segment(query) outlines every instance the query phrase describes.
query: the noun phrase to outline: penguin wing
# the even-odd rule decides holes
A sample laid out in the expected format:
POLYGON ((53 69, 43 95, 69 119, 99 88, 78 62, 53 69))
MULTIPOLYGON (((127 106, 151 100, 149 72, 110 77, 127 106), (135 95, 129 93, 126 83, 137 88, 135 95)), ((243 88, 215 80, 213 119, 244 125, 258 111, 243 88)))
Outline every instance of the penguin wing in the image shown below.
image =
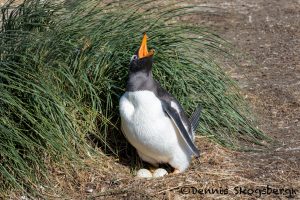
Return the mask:
POLYGON ((181 118, 180 114, 176 108, 172 107, 172 100, 171 102, 161 99, 163 109, 172 120, 173 122, 176 126, 182 138, 190 149, 195 155, 197 157, 199 157, 200 154, 199 151, 193 142, 183 123, 183 121, 181 118))

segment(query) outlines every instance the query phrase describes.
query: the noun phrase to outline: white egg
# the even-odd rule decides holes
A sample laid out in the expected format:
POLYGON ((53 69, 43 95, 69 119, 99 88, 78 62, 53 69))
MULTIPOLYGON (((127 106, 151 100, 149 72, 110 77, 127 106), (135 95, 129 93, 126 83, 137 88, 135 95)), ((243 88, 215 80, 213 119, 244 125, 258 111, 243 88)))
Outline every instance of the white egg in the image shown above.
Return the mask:
POLYGON ((145 169, 141 169, 137 171, 136 177, 141 178, 152 178, 153 177, 151 172, 149 170, 145 169))
POLYGON ((154 178, 161 177, 162 177, 168 174, 168 173, 165 169, 161 168, 159 168, 154 171, 153 176, 154 178))

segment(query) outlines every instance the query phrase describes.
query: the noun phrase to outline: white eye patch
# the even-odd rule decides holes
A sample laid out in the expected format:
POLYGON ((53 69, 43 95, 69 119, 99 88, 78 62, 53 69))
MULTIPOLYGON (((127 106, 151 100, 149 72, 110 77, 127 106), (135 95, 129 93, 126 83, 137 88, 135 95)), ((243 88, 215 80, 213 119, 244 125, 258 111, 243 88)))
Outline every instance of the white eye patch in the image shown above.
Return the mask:
POLYGON ((136 60, 138 58, 137 55, 134 55, 132 56, 130 61, 136 60))

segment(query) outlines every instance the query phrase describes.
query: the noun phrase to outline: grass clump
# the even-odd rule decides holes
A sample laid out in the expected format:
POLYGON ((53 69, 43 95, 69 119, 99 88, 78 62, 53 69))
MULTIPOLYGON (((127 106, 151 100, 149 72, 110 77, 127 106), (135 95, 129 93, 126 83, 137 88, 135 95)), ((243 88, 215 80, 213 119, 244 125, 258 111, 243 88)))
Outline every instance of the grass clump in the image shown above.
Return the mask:
POLYGON ((238 148, 238 140, 242 139, 257 143, 266 136, 254 127, 248 107, 239 93, 235 83, 225 74, 215 61, 216 56, 226 56, 226 42, 203 28, 181 23, 176 18, 182 16, 192 14, 195 10, 175 4, 159 5, 146 0, 138 1, 76 1, 55 3, 50 1, 28 0, 14 8, 12 0, 1 8, 2 16, 2 26, 0 32, 0 111, 1 115, 0 132, 0 184, 2 190, 13 188, 33 189, 40 180, 47 180, 45 160, 59 161, 63 160, 68 162, 80 160, 81 156, 86 156, 91 150, 89 140, 91 134, 103 148, 118 155, 124 142, 120 140, 118 102, 125 89, 129 59, 139 45, 142 34, 145 30, 150 38, 149 46, 156 49, 154 75, 164 87, 177 97, 189 113, 199 103, 203 108, 202 121, 199 132, 226 146, 238 148))

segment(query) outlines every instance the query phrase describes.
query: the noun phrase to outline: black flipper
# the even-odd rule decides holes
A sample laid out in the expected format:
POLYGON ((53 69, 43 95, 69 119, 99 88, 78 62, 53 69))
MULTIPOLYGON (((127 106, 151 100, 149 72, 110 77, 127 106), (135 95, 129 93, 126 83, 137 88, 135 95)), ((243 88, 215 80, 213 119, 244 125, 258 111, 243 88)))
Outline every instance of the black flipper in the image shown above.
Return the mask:
POLYGON ((199 124, 201 115, 201 107, 199 104, 193 113, 190 118, 191 127, 193 132, 195 132, 199 124))
POLYGON ((185 142, 193 153, 194 153, 195 157, 199 157, 200 156, 200 152, 199 151, 193 142, 183 123, 179 113, 178 114, 177 110, 172 107, 167 101, 163 100, 161 100, 163 109, 168 115, 172 120, 178 129, 180 134, 185 142))

